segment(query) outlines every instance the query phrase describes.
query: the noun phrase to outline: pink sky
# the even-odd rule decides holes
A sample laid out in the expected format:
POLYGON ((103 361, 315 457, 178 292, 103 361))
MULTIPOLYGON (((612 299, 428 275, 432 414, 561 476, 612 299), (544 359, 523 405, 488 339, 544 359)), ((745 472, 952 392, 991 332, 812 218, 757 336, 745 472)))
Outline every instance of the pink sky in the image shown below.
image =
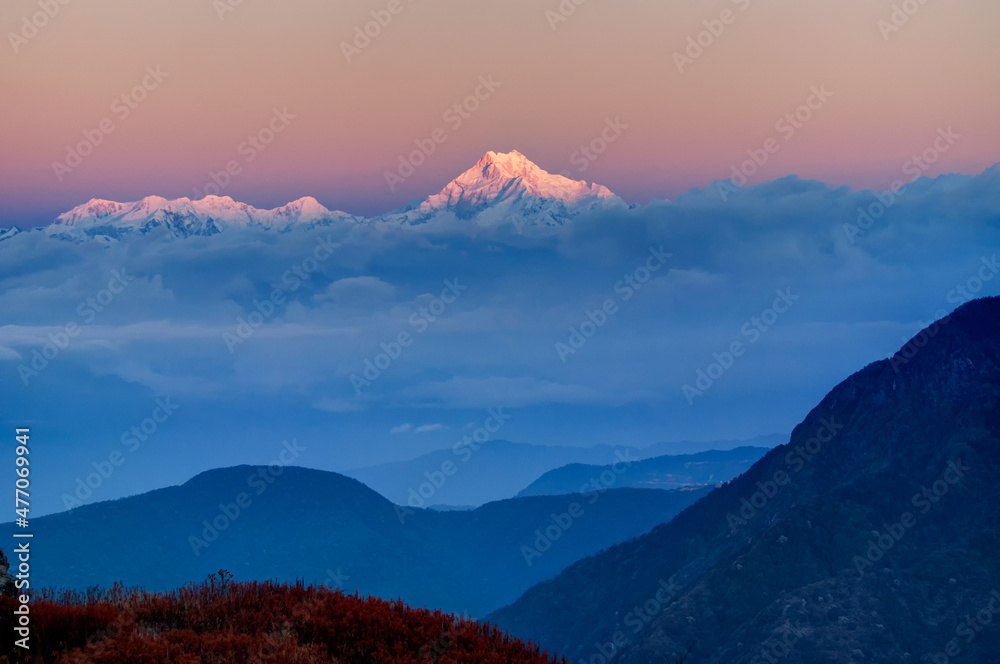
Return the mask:
POLYGON ((0 50, 0 155, 0 225, 34 225, 92 197, 133 200, 148 194, 191 197, 232 161, 240 167, 222 193, 265 208, 311 194, 327 207, 365 215, 384 211, 434 192, 488 151, 518 150, 547 170, 602 183, 632 203, 667 197, 729 177, 732 167, 773 137, 780 146, 750 183, 793 173, 851 187, 883 187, 900 176, 906 160, 932 146, 939 129, 950 127, 962 137, 926 171, 976 173, 1000 161, 1000 39, 1000 5, 993 0, 927 0, 896 31, 883 33, 895 3, 881 0, 729 0, 653 3, 637 0, 586 0, 564 21, 554 22, 557 0, 302 1, 291 3, 245 0, 220 18, 216 0, 48 2, 59 9, 35 33, 23 23, 41 10, 38 0, 7 0, 0 8, 6 43, 0 50), (384 175, 437 128, 445 138, 405 182, 390 191, 384 175), (815 85, 833 92, 790 137, 775 124, 806 101, 815 85), (368 45, 346 58, 342 48, 375 10, 390 18, 368 45), (674 57, 709 21, 719 34, 680 72, 674 57), (609 118, 626 126, 593 162, 573 153, 600 136, 609 118), (67 160, 66 147, 84 141, 84 130, 101 141, 79 165, 56 174, 52 163, 67 160), (262 151, 243 143, 271 123, 275 108, 293 115, 262 151), (465 117, 445 114, 491 76, 499 84, 465 117), (146 80, 142 101, 112 103, 146 80), (147 66, 168 74, 157 83, 147 66))

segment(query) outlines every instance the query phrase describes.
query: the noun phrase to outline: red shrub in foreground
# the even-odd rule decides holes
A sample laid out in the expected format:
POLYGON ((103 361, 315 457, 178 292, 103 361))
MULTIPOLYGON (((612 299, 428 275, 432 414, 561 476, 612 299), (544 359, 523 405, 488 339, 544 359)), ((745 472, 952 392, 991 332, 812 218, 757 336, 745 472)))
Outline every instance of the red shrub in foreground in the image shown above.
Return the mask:
MULTIPOLYGON (((352 596, 324 587, 267 583, 229 583, 225 578, 215 579, 162 595, 119 588, 86 597, 73 593, 35 595, 31 603, 31 651, 10 646, 10 653, 0 653, 0 662, 25 662, 61 664, 239 664, 249 663, 302 664, 325 663, 354 664, 549 664, 557 661, 535 647, 505 634, 493 626, 459 618, 437 611, 410 608, 402 602, 352 596)), ((0 625, 6 644, 13 629, 14 598, 0 596, 0 625)))

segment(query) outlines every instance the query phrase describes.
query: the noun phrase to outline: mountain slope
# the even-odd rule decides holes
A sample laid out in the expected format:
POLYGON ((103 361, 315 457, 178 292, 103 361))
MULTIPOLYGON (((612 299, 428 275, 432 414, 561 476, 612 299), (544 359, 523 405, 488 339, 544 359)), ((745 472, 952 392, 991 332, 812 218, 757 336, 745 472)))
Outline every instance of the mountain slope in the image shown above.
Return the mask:
MULTIPOLYGON (((644 448, 602 445, 587 448, 579 447, 531 445, 501 440, 484 442, 473 455, 465 447, 435 451, 413 459, 351 470, 344 473, 361 481, 395 503, 417 507, 440 505, 477 505, 511 497, 544 474, 569 464, 583 464, 587 470, 625 459, 631 463, 652 456, 661 449, 685 445, 680 443, 662 443, 644 448), (432 475, 448 462, 461 467, 461 472, 453 475, 440 487, 429 484, 428 475, 432 475)), ((730 479, 744 470, 746 466, 714 478, 695 481, 686 484, 706 484, 730 479)), ((579 485, 575 483, 573 490, 551 491, 552 495, 574 492, 579 485)), ((601 471, 588 475, 585 469, 583 481, 598 476, 601 471)), ((730 441, 721 441, 719 445, 729 445, 730 441)), ((615 487, 632 486, 615 483, 615 487)))
POLYGON ((746 439, 735 440, 691 441, 668 441, 655 443, 643 449, 643 458, 647 458, 671 455, 694 454, 716 450, 725 451, 732 450, 739 447, 762 447, 771 449, 788 441, 788 434, 765 434, 746 439))
POLYGON ((515 150, 509 153, 488 152, 471 168, 460 175, 442 189, 439 193, 428 198, 415 209, 385 215, 380 219, 407 225, 424 223, 443 213, 450 213, 460 219, 475 219, 478 224, 489 225, 508 223, 533 226, 560 226, 582 212, 615 207, 625 207, 624 202, 603 186, 570 179, 561 175, 548 173, 515 150))
POLYGON ((361 481, 397 504, 415 506, 442 504, 459 505, 480 505, 487 502, 511 497, 521 488, 542 474, 554 468, 583 459, 605 462, 614 461, 616 449, 609 446, 590 448, 578 448, 521 444, 502 440, 484 442, 471 456, 467 447, 437 451, 406 461, 394 462, 348 471, 346 474, 361 481), (460 466, 461 472, 453 475, 441 486, 420 495, 421 486, 428 483, 427 474, 433 474, 448 462, 460 466))
MULTIPOLYGON (((475 165, 417 206, 366 220, 343 212, 328 210, 312 197, 305 197, 273 210, 261 210, 226 196, 209 195, 199 200, 184 198, 169 200, 159 196, 148 196, 138 201, 123 203, 95 198, 58 216, 54 223, 40 230, 50 237, 76 241, 88 239, 115 240, 134 234, 145 234, 161 230, 175 237, 215 235, 230 229, 256 229, 280 232, 344 222, 349 223, 381 222, 407 226, 423 225, 438 218, 467 220, 472 219, 479 225, 513 224, 519 233, 525 228, 561 226, 580 214, 588 211, 627 207, 624 202, 604 187, 548 173, 516 151, 505 154, 490 151, 475 165)), ((13 237, 18 231, 14 229, 0 233, 0 241, 13 237)))
POLYGON ((653 489, 675 489, 692 485, 703 485, 728 481, 744 472, 755 462, 767 452, 769 448, 741 447, 733 450, 704 452, 690 455, 665 456, 625 463, 621 461, 608 465, 571 464, 547 472, 521 491, 517 496, 558 495, 580 493, 596 478, 609 478, 615 487, 627 487, 653 489))
POLYGON ((789 663, 947 661, 946 648, 970 662, 992 662, 1000 648, 1000 630, 961 623, 990 607, 1000 610, 996 592, 1000 581, 1000 298, 972 301, 918 335, 893 358, 871 364, 835 387, 793 432, 789 443, 770 452, 747 472, 649 534, 578 563, 491 616, 502 628, 558 649, 574 662, 603 652, 617 664, 653 661, 696 642, 690 659, 711 664, 780 661, 789 663))
POLYGON ((585 497, 538 497, 499 501, 472 511, 452 512, 398 508, 359 482, 334 473, 289 467, 276 474, 266 467, 243 466, 202 473, 185 484, 119 500, 84 506, 71 511, 31 520, 36 542, 45 542, 32 555, 32 583, 41 586, 84 588, 119 581, 153 590, 174 588, 224 568, 232 571, 238 580, 259 579, 341 583, 346 590, 390 598, 400 597, 413 604, 481 615, 513 600, 532 584, 550 577, 574 561, 642 533, 667 520, 707 493, 707 489, 671 492, 624 489, 601 492, 585 497))

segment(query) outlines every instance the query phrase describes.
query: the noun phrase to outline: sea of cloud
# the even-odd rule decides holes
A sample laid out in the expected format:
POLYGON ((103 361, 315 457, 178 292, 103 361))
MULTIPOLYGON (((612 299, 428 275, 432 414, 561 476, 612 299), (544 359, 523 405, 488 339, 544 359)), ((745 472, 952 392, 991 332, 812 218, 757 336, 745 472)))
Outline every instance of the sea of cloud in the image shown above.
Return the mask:
POLYGON ((490 407, 502 406, 515 413, 503 437, 535 444, 649 443, 674 439, 736 438, 790 430, 833 385, 869 362, 888 357, 924 324, 972 297, 999 293, 1000 283, 982 269, 1000 252, 1000 167, 975 177, 952 175, 912 182, 878 213, 876 192, 848 190, 792 177, 722 195, 717 187, 694 191, 674 201, 580 217, 564 227, 542 232, 515 223, 481 227, 468 220, 443 219, 419 228, 347 223, 283 233, 232 231, 209 237, 171 238, 155 233, 112 242, 58 240, 30 231, 0 243, 0 377, 3 426, 35 429, 40 511, 61 510, 59 498, 151 413, 157 397, 169 396, 179 407, 91 498, 106 499, 183 481, 206 467, 266 462, 286 437, 308 442, 302 465, 338 470, 408 457, 449 446, 490 407), (767 314, 781 291, 795 299, 777 315, 767 314), (738 342, 744 350, 729 363, 725 354, 738 342))

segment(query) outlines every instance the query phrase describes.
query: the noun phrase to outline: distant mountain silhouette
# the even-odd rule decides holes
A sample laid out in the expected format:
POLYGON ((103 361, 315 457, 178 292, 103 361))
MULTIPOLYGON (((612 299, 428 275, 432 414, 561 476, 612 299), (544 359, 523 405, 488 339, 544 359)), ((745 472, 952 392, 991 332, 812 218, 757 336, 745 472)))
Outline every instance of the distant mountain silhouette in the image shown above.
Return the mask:
MULTIPOLYGON (((519 233, 525 228, 546 230, 560 227, 585 212, 627 209, 627 205, 604 186, 546 172, 515 150, 509 153, 488 152, 473 166, 458 176, 438 193, 419 203, 369 219, 327 209, 310 195, 271 210, 259 209, 226 196, 210 195, 194 200, 186 197, 170 200, 154 194, 129 203, 94 198, 58 216, 51 226, 27 232, 31 234, 40 231, 49 237, 75 241, 97 239, 105 241, 126 240, 131 236, 159 232, 175 237, 205 236, 247 229, 282 233, 301 228, 379 224, 405 227, 425 225, 441 218, 453 217, 485 225, 516 224, 519 233)), ((24 232, 15 227, 0 232, 0 242, 24 232)))
POLYGON ((770 452, 749 471, 650 533, 575 564, 554 579, 537 585, 513 604, 491 615, 502 628, 558 651, 574 661, 652 662, 695 644, 688 660, 699 664, 911 662, 995 662, 1000 651, 1000 423, 1000 298, 973 301, 920 333, 892 358, 871 364, 835 387, 793 432, 789 443, 770 452))
MULTIPOLYGON (((265 467, 242 466, 205 472, 184 484, 118 500, 87 505, 68 512, 33 519, 32 586, 83 589, 94 585, 109 586, 118 581, 152 590, 171 589, 225 568, 237 579, 319 582, 386 598, 401 598, 411 604, 480 616, 512 601, 534 583, 551 577, 574 561, 645 532, 666 521, 709 492, 704 488, 682 491, 614 489, 589 495, 519 498, 487 504, 475 510, 446 512, 398 507, 358 481, 334 473, 287 466, 277 476, 265 467)), ((14 550, 8 534, 8 551, 14 550)))
POLYGON ((642 448, 642 458, 649 458, 668 455, 695 454, 701 452, 716 450, 726 451, 741 447, 764 447, 770 449, 787 442, 789 437, 787 433, 761 435, 746 439, 730 439, 706 441, 664 441, 642 448))
POLYGON ((741 447, 733 450, 704 452, 688 455, 665 456, 633 461, 622 456, 616 463, 602 466, 582 464, 572 464, 547 472, 519 493, 519 497, 527 496, 581 493, 595 486, 605 486, 653 489, 674 489, 694 485, 705 485, 728 481, 744 472, 767 452, 770 448, 741 447))
MULTIPOLYGON (((679 442, 664 442, 645 447, 599 445, 592 447, 551 446, 516 443, 504 440, 487 441, 470 455, 468 448, 438 450, 413 459, 346 471, 345 474, 361 481, 395 503, 413 506, 456 505, 477 505, 511 497, 549 471, 574 463, 601 466, 617 461, 622 454, 630 458, 641 459, 668 454, 683 454, 715 449, 726 450, 742 446, 772 447, 787 441, 787 436, 762 436, 745 441, 679 442), (429 487, 420 495, 421 485, 428 482, 427 475, 439 470, 446 463, 452 463, 461 468, 446 484, 431 491, 429 487)), ((733 474, 712 481, 729 480, 733 474)))

